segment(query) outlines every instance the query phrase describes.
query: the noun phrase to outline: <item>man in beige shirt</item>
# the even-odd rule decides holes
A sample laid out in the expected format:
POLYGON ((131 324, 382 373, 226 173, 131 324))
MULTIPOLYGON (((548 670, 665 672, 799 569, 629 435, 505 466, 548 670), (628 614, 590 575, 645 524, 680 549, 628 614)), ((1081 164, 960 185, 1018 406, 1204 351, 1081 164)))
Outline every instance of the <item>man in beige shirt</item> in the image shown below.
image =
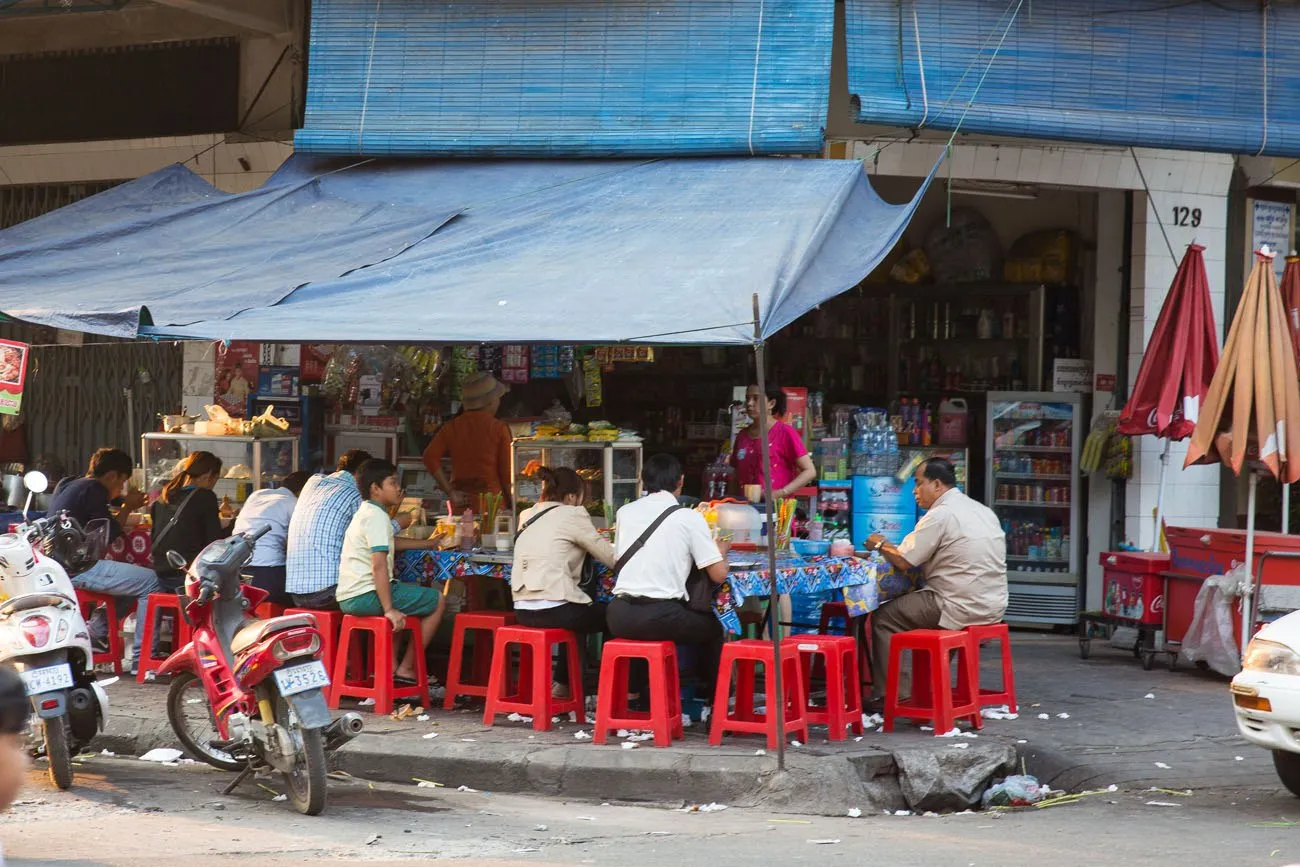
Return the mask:
POLYGON ((866 548, 879 552, 897 569, 908 570, 921 566, 926 582, 924 588, 883 604, 873 615, 872 693, 876 700, 884 696, 891 635, 914 629, 960 630, 968 626, 999 623, 1005 611, 1008 597, 1005 558, 1005 535, 994 512, 957 489, 954 466, 944 459, 931 458, 916 469, 914 496, 920 508, 928 510, 911 533, 897 547, 877 533, 867 539, 866 548))

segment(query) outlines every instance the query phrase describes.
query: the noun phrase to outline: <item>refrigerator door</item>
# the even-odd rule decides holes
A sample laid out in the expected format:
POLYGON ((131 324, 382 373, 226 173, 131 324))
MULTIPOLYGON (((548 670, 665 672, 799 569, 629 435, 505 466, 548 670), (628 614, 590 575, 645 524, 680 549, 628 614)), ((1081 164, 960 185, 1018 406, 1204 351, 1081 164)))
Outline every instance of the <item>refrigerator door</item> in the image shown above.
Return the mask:
POLYGON ((1066 625, 1077 622, 1079 577, 1081 573, 1078 460, 1081 443, 1081 395, 1066 393, 994 393, 989 394, 987 437, 987 503, 995 510, 1006 534, 1009 599, 1007 621, 1066 625))

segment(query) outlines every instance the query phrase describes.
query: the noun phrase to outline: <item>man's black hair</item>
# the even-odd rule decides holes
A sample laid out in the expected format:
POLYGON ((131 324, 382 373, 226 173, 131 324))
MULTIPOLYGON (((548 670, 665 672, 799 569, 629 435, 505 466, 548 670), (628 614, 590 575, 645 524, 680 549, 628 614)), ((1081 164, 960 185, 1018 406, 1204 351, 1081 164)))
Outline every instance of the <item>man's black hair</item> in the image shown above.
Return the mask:
POLYGON ((89 474, 95 478, 102 478, 110 473, 118 473, 130 476, 134 469, 132 457, 121 450, 113 448, 100 448, 91 455, 89 466, 89 474))
POLYGON ((371 491, 373 486, 382 486, 386 479, 397 475, 398 471, 395 465, 385 459, 370 459, 363 463, 356 472, 357 486, 364 500, 371 499, 371 491))
POLYGON ((943 458, 934 457, 926 460, 920 465, 921 475, 928 480, 937 481, 949 489, 957 486, 957 479, 954 465, 949 461, 943 458))
POLYGON ((9 665, 0 665, 0 734, 22 734, 26 733, 29 716, 32 708, 31 699, 27 696, 24 683, 18 673, 9 665))
POLYGON ((644 463, 642 474, 642 481, 646 493, 655 493, 663 491, 675 492, 682 477, 682 467, 677 458, 671 455, 660 453, 652 456, 644 463))

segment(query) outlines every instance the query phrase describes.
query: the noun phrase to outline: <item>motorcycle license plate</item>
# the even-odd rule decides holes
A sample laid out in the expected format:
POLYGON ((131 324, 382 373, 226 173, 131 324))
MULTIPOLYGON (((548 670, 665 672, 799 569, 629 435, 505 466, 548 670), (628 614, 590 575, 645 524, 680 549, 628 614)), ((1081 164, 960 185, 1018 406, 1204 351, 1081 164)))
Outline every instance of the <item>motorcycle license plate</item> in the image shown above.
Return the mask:
POLYGON ((314 660, 308 663, 278 670, 273 673, 281 695, 286 696, 294 695, 313 689, 328 687, 330 683, 329 676, 322 661, 314 660))
POLYGON ((30 696, 58 690, 73 688, 74 683, 70 663, 63 664, 36 669, 21 671, 21 676, 26 688, 26 693, 30 696))

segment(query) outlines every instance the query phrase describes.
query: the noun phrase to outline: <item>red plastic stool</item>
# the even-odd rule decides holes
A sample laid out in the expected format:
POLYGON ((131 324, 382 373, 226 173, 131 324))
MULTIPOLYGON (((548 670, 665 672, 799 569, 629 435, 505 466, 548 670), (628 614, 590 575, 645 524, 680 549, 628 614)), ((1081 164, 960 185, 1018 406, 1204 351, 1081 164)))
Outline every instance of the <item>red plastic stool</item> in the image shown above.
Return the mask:
POLYGON ((344 615, 341 611, 330 611, 296 608, 285 609, 284 615, 308 615, 314 618, 322 639, 321 658, 330 674, 331 680, 346 676, 346 670, 335 674, 333 668, 335 664, 335 654, 344 615))
POLYGON ((488 693, 496 631, 501 628, 516 625, 516 617, 513 613, 463 612, 454 616, 454 627, 450 659, 445 687, 444 708, 449 710, 454 708, 457 697, 462 695, 486 698, 488 693), (469 675, 463 674, 464 650, 465 638, 469 632, 488 633, 487 637, 477 634, 474 640, 469 675))
MULTIPOLYGON (((966 627, 963 631, 970 635, 973 642, 976 659, 976 683, 978 684, 978 660, 979 648, 986 642, 996 641, 1000 644, 1002 677, 1002 686, 1000 690, 978 688, 978 703, 979 707, 1007 705, 1011 713, 1019 713, 1015 692, 1014 673, 1010 644, 1009 627, 1004 623, 990 625, 966 627)), ((958 673, 957 700, 962 701, 968 698, 971 693, 965 668, 961 668, 958 673)))
POLYGON ((953 729, 957 719, 967 718, 976 729, 983 728, 978 701, 954 695, 952 687, 950 660, 954 652, 958 654, 958 666, 965 669, 970 682, 978 683, 978 664, 974 641, 969 633, 941 630, 913 630, 894 634, 891 639, 883 729, 886 733, 892 732, 895 719, 899 717, 932 722, 937 737, 953 729), (902 653, 908 650, 913 652, 913 671, 912 696, 906 703, 899 701, 898 690, 902 653))
POLYGON ((569 630, 549 628, 545 629, 514 626, 502 626, 495 630, 495 645, 483 719, 484 725, 491 726, 497 714, 519 713, 533 716, 533 729, 546 732, 551 729, 553 715, 576 711, 579 723, 585 723, 585 701, 582 690, 581 668, 576 635, 569 630), (566 646, 571 698, 557 699, 552 696, 552 649, 558 645, 566 646), (519 646, 520 662, 517 683, 510 676, 511 646, 519 646))
POLYGON ((832 628, 831 620, 838 619, 843 620, 844 626, 841 635, 847 635, 851 633, 852 619, 848 612, 846 603, 840 602, 824 602, 822 605, 818 632, 823 635, 834 634, 827 631, 832 628))
POLYGON ((332 683, 329 694, 329 706, 337 709, 343 697, 374 698, 373 712, 380 714, 392 713, 395 699, 414 699, 423 706, 428 700, 429 689, 421 631, 421 617, 407 616, 403 629, 410 632, 415 645, 416 684, 398 687, 394 682, 394 630, 386 617, 344 615, 332 670, 332 683), (370 671, 348 670, 349 654, 362 646, 367 635, 373 643, 370 671))
POLYGON ((606 744, 608 731, 620 729, 651 730, 655 736, 654 745, 661 747, 670 746, 672 739, 685 737, 681 708, 681 694, 675 643, 664 641, 640 641, 625 639, 616 639, 604 642, 593 739, 596 744, 606 744), (649 711, 630 710, 628 698, 630 662, 635 659, 645 659, 649 666, 649 711))
POLYGON ((192 636, 192 628, 183 615, 181 606, 182 602, 181 597, 174 591, 149 594, 144 625, 137 624, 137 629, 143 628, 140 654, 141 658, 137 662, 137 681, 142 683, 146 681, 146 673, 160 669, 164 660, 153 659, 151 650, 161 617, 170 616, 173 621, 173 651, 188 643, 192 636))
POLYGON ((263 620, 281 616, 285 613, 286 607, 277 603, 267 602, 263 602, 254 609, 253 616, 257 619, 263 620))
POLYGON ((109 648, 107 652, 94 652, 92 656, 92 665, 111 664, 115 675, 122 674, 122 661, 125 651, 121 631, 121 624, 116 612, 116 597, 108 594, 79 589, 75 591, 83 619, 88 623, 93 609, 100 605, 105 606, 108 630, 107 637, 109 648))
POLYGON ((720 745, 725 732, 767 734, 769 748, 776 748, 778 736, 794 733, 807 743, 806 690, 797 654, 782 652, 781 658, 785 711, 784 732, 777 732, 775 713, 757 714, 754 705, 754 681, 758 664, 763 663, 765 683, 764 691, 769 708, 776 699, 775 650, 768 640, 738 640, 723 645, 714 700, 710 744, 720 745), (734 710, 728 713, 728 705, 733 667, 736 675, 736 692, 734 710))
POLYGON ((805 715, 808 724, 823 724, 829 726, 829 740, 846 740, 846 728, 859 735, 863 734, 861 697, 857 643, 852 636, 822 635, 801 635, 785 638, 783 650, 798 657, 804 682, 808 684, 813 661, 821 659, 826 673, 826 706, 817 706, 812 703, 810 691, 806 698, 805 715))

